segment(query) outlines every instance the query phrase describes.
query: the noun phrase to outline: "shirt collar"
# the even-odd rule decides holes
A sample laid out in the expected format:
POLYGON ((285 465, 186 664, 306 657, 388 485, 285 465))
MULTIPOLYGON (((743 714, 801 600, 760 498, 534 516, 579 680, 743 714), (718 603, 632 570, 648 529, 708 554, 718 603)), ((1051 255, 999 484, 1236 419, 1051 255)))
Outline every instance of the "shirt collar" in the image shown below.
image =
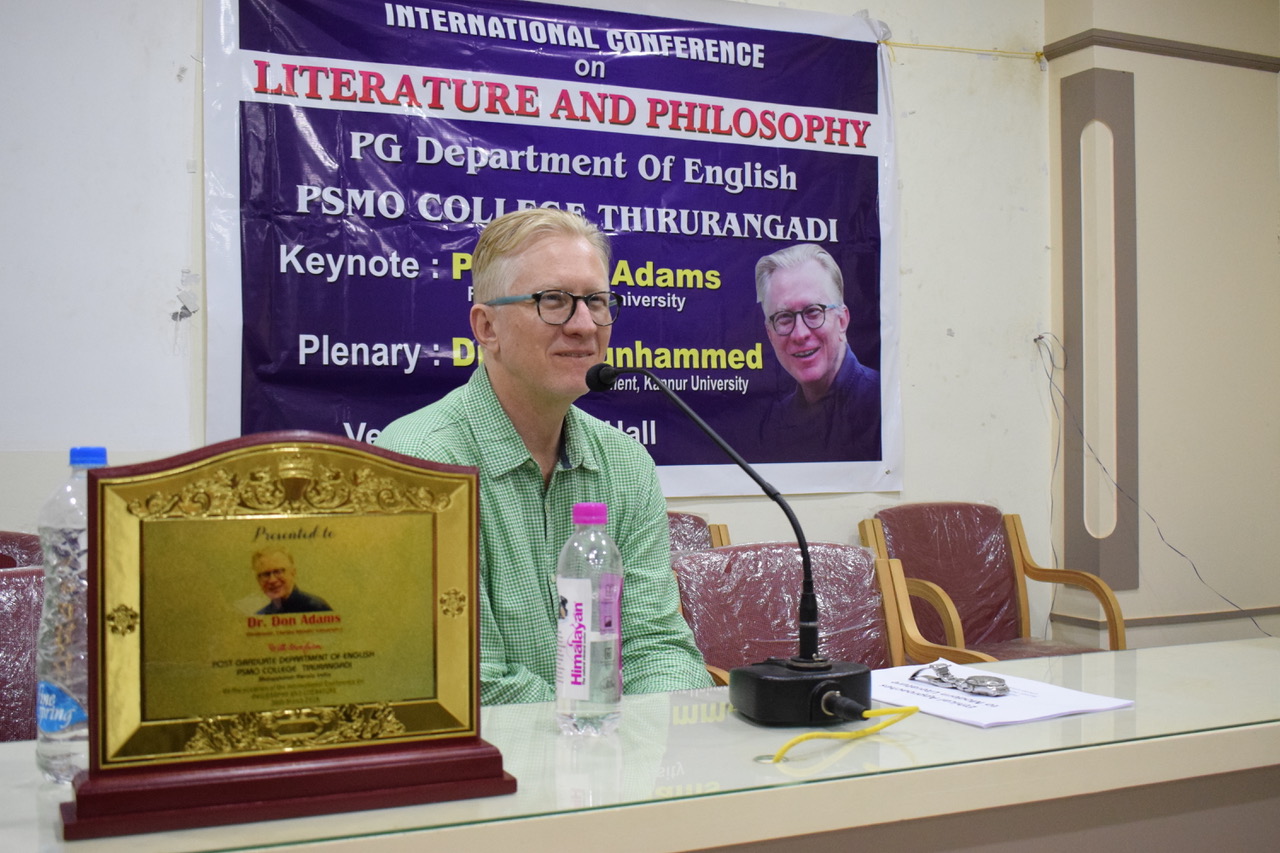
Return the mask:
MULTIPOLYGON (((531 462, 532 458, 497 398, 483 364, 474 371, 467 385, 466 414, 478 434, 495 437, 494 443, 487 447, 477 466, 485 477, 497 477, 531 462)), ((571 406, 565 418, 558 464, 559 469, 582 467, 594 471, 600 469, 600 461, 595 447, 585 439, 586 420, 590 417, 575 406, 571 406)))

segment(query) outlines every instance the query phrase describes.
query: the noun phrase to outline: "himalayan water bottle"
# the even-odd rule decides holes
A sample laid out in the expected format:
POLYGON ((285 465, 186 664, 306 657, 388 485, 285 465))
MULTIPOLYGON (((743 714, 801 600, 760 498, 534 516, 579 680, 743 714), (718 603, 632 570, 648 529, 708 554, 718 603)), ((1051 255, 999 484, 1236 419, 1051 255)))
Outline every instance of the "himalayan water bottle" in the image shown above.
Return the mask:
POLYGON ((37 763, 46 778, 60 783, 71 782, 77 772, 87 768, 88 749, 87 682, 87 469, 106 465, 106 449, 101 447, 72 447, 69 454, 72 475, 47 501, 39 513, 37 525, 44 558, 44 602, 37 643, 37 763))
POLYGON ((620 552, 606 531, 607 505, 600 503, 578 503, 572 508, 575 531, 561 551, 557 567, 557 585, 559 604, 558 651, 556 675, 556 718, 562 733, 605 735, 617 728, 621 714, 622 674, 620 610, 623 576, 620 552))

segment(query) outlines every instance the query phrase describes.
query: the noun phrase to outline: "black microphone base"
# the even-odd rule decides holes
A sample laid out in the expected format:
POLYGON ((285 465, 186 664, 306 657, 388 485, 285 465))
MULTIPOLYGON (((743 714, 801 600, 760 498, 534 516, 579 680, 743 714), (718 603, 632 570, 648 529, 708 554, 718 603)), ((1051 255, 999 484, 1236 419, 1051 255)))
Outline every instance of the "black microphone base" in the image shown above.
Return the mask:
POLYGON ((859 663, 847 662, 830 662, 827 667, 819 669, 793 665, 788 660, 772 658, 764 662, 732 669, 729 676, 729 700, 737 711, 752 721, 766 725, 827 725, 848 721, 823 711, 821 698, 833 690, 866 708, 871 708, 871 685, 870 668, 859 663))

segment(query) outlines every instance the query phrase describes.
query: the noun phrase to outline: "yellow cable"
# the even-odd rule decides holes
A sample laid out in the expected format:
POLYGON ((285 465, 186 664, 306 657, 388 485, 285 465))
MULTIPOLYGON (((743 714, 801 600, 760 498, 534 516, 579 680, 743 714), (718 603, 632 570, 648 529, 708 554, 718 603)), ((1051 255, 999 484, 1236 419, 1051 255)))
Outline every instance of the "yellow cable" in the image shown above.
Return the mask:
POLYGON ((856 739, 876 733, 907 718, 919 710, 917 706, 902 707, 868 710, 864 712, 864 717, 883 716, 892 716, 892 718, 878 723, 868 728, 842 732, 816 731, 797 736, 786 743, 774 754, 771 763, 778 763, 791 748, 804 741, 815 739, 856 739))
POLYGON ((994 55, 1026 58, 1041 61, 1044 57, 1044 53, 1039 51, 1033 52, 1009 51, 997 49, 966 48, 962 47, 918 44, 884 41, 877 42, 889 47, 892 55, 892 48, 899 47, 911 49, 931 50, 951 52, 986 54, 994 55))

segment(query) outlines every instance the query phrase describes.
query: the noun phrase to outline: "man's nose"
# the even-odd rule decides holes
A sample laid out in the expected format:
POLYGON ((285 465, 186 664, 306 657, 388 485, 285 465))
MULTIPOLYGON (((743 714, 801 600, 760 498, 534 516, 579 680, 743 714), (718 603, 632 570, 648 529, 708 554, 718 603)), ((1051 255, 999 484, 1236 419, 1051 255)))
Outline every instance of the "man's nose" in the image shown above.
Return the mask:
POLYGON ((794 340, 806 340, 810 339, 814 336, 815 330, 810 328, 804 323, 802 319, 797 318, 790 337, 794 340))
POLYGON ((563 325, 566 327, 573 327, 575 331, 584 332, 591 331, 596 325, 591 317, 589 308, 584 300, 574 300, 574 304, 569 318, 563 325))

